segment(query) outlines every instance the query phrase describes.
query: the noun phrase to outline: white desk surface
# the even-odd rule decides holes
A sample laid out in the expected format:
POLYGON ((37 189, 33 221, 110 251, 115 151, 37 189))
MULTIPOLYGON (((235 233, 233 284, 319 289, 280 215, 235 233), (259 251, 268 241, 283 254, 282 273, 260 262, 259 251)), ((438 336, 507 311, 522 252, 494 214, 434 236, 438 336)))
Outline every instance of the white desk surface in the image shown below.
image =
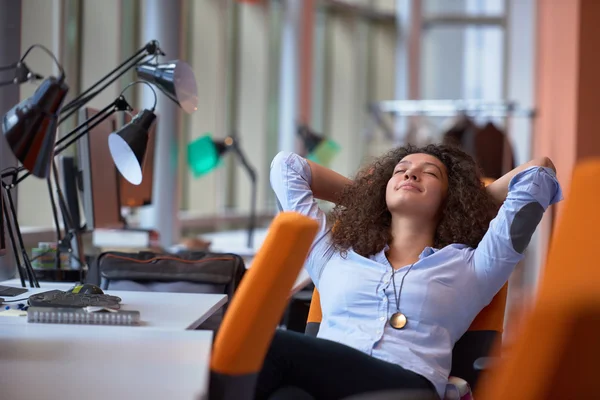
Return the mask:
MULTIPOLYGON (((122 310, 136 310, 140 312, 141 325, 129 327, 117 327, 121 329, 138 329, 143 328, 177 330, 195 329, 210 316, 227 302, 227 296, 223 294, 200 294, 126 291, 106 290, 106 294, 114 295, 122 298, 122 310)), ((75 284, 71 283, 40 282, 40 288, 28 288, 28 292, 12 298, 5 298, 5 300, 24 299, 33 294, 55 289, 62 290, 70 289, 75 284)), ((0 311, 0 325, 34 325, 28 324, 25 317, 2 316, 0 311)), ((0 282, 1 285, 21 287, 19 278, 7 281, 0 282)), ((65 328, 72 325, 60 325, 65 328)))
POLYGON ((84 399, 88 400, 121 399, 133 400, 168 399, 195 400, 206 397, 209 380, 210 353, 212 344, 212 331, 179 331, 120 329, 121 327, 72 325, 66 330, 60 325, 29 324, 25 327, 10 325, 0 328, 0 398, 9 400, 30 400, 34 399, 55 400, 84 399))
MULTIPOLYGON (((253 243, 253 247, 249 248, 247 244, 248 233, 247 230, 239 230, 215 232, 203 234, 198 237, 211 242, 210 250, 216 252, 222 252, 238 254, 245 259, 246 268, 250 268, 253 257, 263 244, 268 232, 268 228, 259 228, 254 231, 253 243)), ((302 268, 293 286, 291 294, 295 293, 308 285, 312 280, 304 268, 302 268)))

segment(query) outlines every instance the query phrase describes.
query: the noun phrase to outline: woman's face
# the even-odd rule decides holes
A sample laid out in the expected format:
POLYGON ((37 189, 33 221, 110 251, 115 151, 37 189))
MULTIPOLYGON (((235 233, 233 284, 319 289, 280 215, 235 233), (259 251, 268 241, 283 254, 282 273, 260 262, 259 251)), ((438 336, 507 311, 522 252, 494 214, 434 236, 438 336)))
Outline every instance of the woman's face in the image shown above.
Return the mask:
POLYGON ((409 213, 429 218, 436 216, 445 199, 448 189, 448 172, 443 163, 435 157, 428 154, 416 153, 404 157, 395 167, 386 187, 386 201, 388 209, 392 214, 409 213))

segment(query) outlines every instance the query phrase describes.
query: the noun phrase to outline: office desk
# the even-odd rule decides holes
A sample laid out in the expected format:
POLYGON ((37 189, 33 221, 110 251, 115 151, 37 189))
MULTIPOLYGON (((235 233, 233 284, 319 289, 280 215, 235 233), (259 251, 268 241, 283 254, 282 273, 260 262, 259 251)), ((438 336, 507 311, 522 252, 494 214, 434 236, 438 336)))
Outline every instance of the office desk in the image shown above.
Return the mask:
MULTIPOLYGON (((210 316, 227 302, 227 296, 223 294, 201 294, 121 291, 113 290, 106 290, 107 294, 118 296, 122 299, 122 310, 139 310, 142 324, 129 328, 138 329, 143 328, 177 330, 195 329, 210 316)), ((55 289, 66 290, 72 287, 73 283, 40 282, 41 288, 29 288, 28 292, 13 298, 4 298, 8 300, 26 298, 33 294, 55 289)), ((25 317, 13 317, 3 316, 0 311, 0 325, 34 325, 28 324, 25 317)), ((20 287, 20 282, 17 278, 9 281, 0 282, 1 285, 20 287)), ((130 327, 118 327, 122 330, 130 327)), ((60 325, 66 328, 70 325, 60 325)))
POLYGON ((24 327, 9 325, 0 327, 0 398, 14 400, 29 400, 33 399, 56 400, 84 399, 89 400, 120 399, 167 399, 196 400, 207 394, 209 378, 210 353, 212 342, 212 331, 173 331, 138 329, 121 329, 121 327, 73 325, 68 330, 59 325, 29 324, 24 327))

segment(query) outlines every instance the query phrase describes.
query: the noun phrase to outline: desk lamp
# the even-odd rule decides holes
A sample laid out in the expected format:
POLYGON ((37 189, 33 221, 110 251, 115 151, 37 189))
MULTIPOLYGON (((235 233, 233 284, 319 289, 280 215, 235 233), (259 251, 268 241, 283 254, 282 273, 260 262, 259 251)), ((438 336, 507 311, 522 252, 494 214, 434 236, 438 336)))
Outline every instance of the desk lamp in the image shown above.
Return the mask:
POLYGON ((192 68, 185 62, 178 60, 160 64, 152 63, 144 63, 137 66, 136 70, 138 77, 153 84, 157 87, 168 97, 182 108, 186 113, 190 114, 197 110, 197 87, 195 77, 192 68))
POLYGON ((303 124, 298 127, 297 132, 306 152, 306 158, 316 163, 328 166, 339 151, 340 147, 337 143, 314 132, 306 125, 303 124))
MULTIPOLYGON (((23 286, 25 286, 22 271, 24 269, 32 287, 39 287, 32 265, 25 248, 17 218, 16 209, 9 191, 28 176, 32 174, 39 177, 47 176, 53 168, 55 181, 58 182, 58 173, 53 158, 62 152, 115 112, 120 111, 131 111, 132 107, 126 101, 122 92, 120 96, 97 114, 75 128, 55 143, 56 131, 56 110, 50 116, 48 103, 54 107, 65 97, 56 95, 60 88, 55 87, 61 79, 48 78, 38 89, 32 97, 21 102, 4 116, 2 127, 4 135, 10 145, 12 151, 23 164, 23 168, 13 168, 8 171, 2 171, 1 179, 12 177, 12 182, 8 183, 2 182, 6 194, 7 206, 5 210, 6 222, 13 246, 23 286), (24 169, 29 171, 24 175, 18 178, 19 172, 24 169)), ((74 230, 71 217, 66 206, 66 201, 59 185, 57 185, 57 196, 65 222, 65 229, 68 233, 63 240, 58 240, 60 244, 69 243, 74 230)), ((142 111, 145 121, 149 121, 148 129, 153 121, 153 109, 142 111)), ((129 130, 131 125, 139 125, 131 123, 120 130, 117 135, 129 130)), ((54 222, 58 224, 57 215, 54 222)), ((57 261, 59 256, 57 251, 57 261)))
POLYGON ((254 168, 249 164, 240 147, 238 142, 234 137, 230 136, 222 140, 215 140, 208 134, 197 139, 189 144, 187 149, 188 155, 188 163, 195 177, 200 177, 210 172, 219 166, 221 159, 227 152, 232 151, 236 154, 238 159, 248 174, 252 184, 251 205, 248 232, 248 237, 247 248, 253 248, 253 236, 255 227, 256 215, 257 177, 254 168))
MULTIPOLYGON (((52 53, 42 45, 34 45, 29 48, 16 66, 17 71, 30 70, 23 64, 24 60, 33 48, 40 48, 50 55, 60 70, 59 78, 51 77, 45 79, 32 96, 19 103, 6 113, 2 119, 2 132, 13 153, 26 169, 36 176, 45 179, 49 174, 54 152, 54 143, 56 138, 58 114, 69 88, 64 81, 65 77, 64 70, 52 53)), ((27 72, 26 77, 16 78, 13 82, 22 83, 32 76, 31 72, 27 72)))
MULTIPOLYGON (((115 112, 132 110, 122 95, 98 114, 79 126, 55 143, 57 127, 93 99, 105 89, 132 68, 139 66, 141 75, 150 67, 140 68, 145 65, 154 67, 162 73, 155 73, 151 81, 172 100, 187 112, 195 111, 197 99, 195 80, 191 68, 180 60, 163 64, 156 64, 157 57, 166 55, 153 39, 107 74, 64 106, 62 104, 68 88, 64 83, 64 71, 52 53, 41 45, 33 45, 18 62, 9 66, 0 66, 0 71, 14 70, 14 79, 0 82, 0 86, 11 84, 17 84, 43 77, 30 71, 24 60, 31 49, 38 47, 50 54, 61 70, 60 78, 50 78, 42 84, 34 96, 16 106, 4 117, 2 127, 4 136, 22 165, 1 172, 1 179, 12 177, 12 183, 1 182, 7 201, 4 214, 10 209, 17 238, 13 237, 12 228, 8 228, 15 250, 22 286, 26 286, 15 246, 18 240, 26 270, 31 286, 39 287, 24 246, 10 190, 30 175, 47 178, 50 189, 49 173, 51 168, 54 172, 58 197, 65 221, 65 228, 73 225, 68 223, 69 217, 65 199, 61 191, 54 157, 115 112), (22 171, 27 171, 25 175, 19 176, 22 171), (170 80, 171 86, 167 85, 170 80)), ((129 167, 127 154, 134 156, 138 163, 142 163, 146 145, 138 140, 144 137, 144 130, 151 126, 155 118, 153 112, 145 109, 137 118, 114 135, 112 141, 122 151, 115 151, 113 157, 120 172, 130 181, 135 182, 136 176, 129 167), (128 153, 124 144, 128 144, 132 150, 128 153)), ((85 264, 85 259, 80 251, 82 268, 85 264)), ((60 239, 60 230, 55 214, 55 221, 60 239)), ((56 215, 56 207, 52 195, 53 210, 56 215)), ((66 237, 58 243, 65 243, 66 237)))
MULTIPOLYGON (((40 177, 47 178, 49 174, 54 154, 54 142, 56 138, 58 114, 69 89, 64 81, 65 77, 64 70, 54 55, 44 46, 37 44, 30 47, 18 62, 10 66, 0 67, 1 71, 14 70, 15 76, 13 80, 0 83, 0 86, 23 83, 35 79, 42 79, 42 76, 31 72, 25 63, 25 59, 33 49, 38 48, 47 53, 53 60, 60 70, 59 78, 52 77, 45 79, 32 96, 17 104, 3 116, 1 124, 2 136, 15 156, 23 165, 19 168, 11 168, 1 171, 0 179, 16 174, 21 170, 28 170, 30 174, 40 177)), ((3 214, 8 234, 11 240, 18 271, 22 286, 25 287, 25 274, 28 277, 31 287, 40 287, 24 245, 17 219, 16 209, 9 191, 15 185, 14 181, 7 185, 2 179, 0 196, 6 196, 6 206, 0 210, 3 214)))

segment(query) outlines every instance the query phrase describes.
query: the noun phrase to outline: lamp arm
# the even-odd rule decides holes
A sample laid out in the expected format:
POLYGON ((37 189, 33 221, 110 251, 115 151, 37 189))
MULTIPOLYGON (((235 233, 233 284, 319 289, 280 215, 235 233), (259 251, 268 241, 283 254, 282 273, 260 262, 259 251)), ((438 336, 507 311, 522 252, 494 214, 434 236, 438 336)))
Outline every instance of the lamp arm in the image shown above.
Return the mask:
POLYGON ((93 99, 115 81, 125 74, 125 72, 141 61, 143 61, 146 55, 142 55, 136 59, 133 63, 97 90, 84 96, 80 96, 62 108, 60 112, 61 118, 59 122, 59 125, 66 120, 76 113, 78 109, 82 107, 93 99))
POLYGON ((118 79, 134 66, 145 59, 148 56, 164 55, 156 40, 152 40, 110 72, 62 108, 60 114, 68 114, 62 118, 65 119, 69 118, 76 110, 78 108, 90 101, 111 84, 118 79), (101 86, 99 89, 95 90, 95 89, 101 86))
MULTIPOLYGON (((57 244, 60 240, 61 236, 61 232, 60 225, 58 219, 58 214, 56 202, 53 195, 53 191, 51 179, 50 175, 46 178, 48 190, 48 194, 50 199, 52 214, 56 232, 56 236, 57 244)), ((59 270, 61 266, 61 249, 57 246, 55 257, 55 269, 59 270)), ((55 165, 54 160, 53 160, 52 164, 55 165)))
POLYGON ((15 186, 16 170, 13 170, 13 181, 9 184, 2 182, 2 185, 5 191, 9 210, 5 209, 5 213, 7 226, 13 247, 14 254, 17 261, 18 269, 21 274, 23 268, 28 276, 30 287, 35 287, 39 288, 40 286, 25 247, 19 224, 16 210, 10 190, 15 186), (10 211, 10 216, 8 215, 8 211, 10 211), (21 266, 21 258, 23 262, 21 266))
MULTIPOLYGON (((36 79, 41 79, 45 78, 41 75, 31 71, 27 65, 22 60, 18 62, 7 66, 1 66, 0 71, 14 70, 14 77, 10 80, 0 82, 0 86, 4 86, 9 85, 18 84, 22 83, 36 79)), ((46 48, 46 52, 51 55, 56 62, 56 58, 46 48)), ((62 70, 62 66, 57 63, 58 67, 62 70)))
MULTIPOLYGON (((9 213, 9 207, 1 207, 3 212, 6 226, 6 231, 8 232, 19 275, 22 287, 26 287, 25 280, 26 274, 30 279, 30 283, 33 288, 33 284, 32 277, 29 275, 29 271, 26 270, 21 263, 20 258, 20 254, 17 246, 17 242, 14 233, 11 220, 11 216, 9 213)), ((10 196, 11 194, 2 181, 2 185, 0 187, 0 196, 3 196, 2 189, 4 189, 6 196, 10 196)))
POLYGON ((241 149, 235 140, 232 147, 237 156, 247 173, 251 181, 252 186, 251 201, 250 216, 248 230, 248 237, 247 248, 253 248, 253 239, 256 222, 257 193, 257 175, 255 169, 250 165, 241 149))

